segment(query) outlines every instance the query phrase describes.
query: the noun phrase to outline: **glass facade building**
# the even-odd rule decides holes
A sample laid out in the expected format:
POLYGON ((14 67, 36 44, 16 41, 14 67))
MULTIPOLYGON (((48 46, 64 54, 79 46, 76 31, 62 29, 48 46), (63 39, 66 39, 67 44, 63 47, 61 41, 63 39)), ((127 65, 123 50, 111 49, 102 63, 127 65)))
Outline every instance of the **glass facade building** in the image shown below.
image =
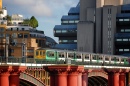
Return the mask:
POLYGON ((117 27, 115 37, 115 54, 122 55, 126 55, 126 56, 130 55, 129 52, 130 54, 130 4, 126 4, 128 5, 123 5, 121 9, 121 13, 119 14, 117 14, 116 27, 117 27))
POLYGON ((75 7, 70 8, 69 13, 68 11, 68 15, 63 15, 61 19, 61 25, 55 25, 54 30, 54 36, 59 38, 59 44, 58 44, 53 48, 59 49, 72 50, 76 50, 77 48, 77 24, 79 21, 79 14, 80 8, 79 4, 75 7))

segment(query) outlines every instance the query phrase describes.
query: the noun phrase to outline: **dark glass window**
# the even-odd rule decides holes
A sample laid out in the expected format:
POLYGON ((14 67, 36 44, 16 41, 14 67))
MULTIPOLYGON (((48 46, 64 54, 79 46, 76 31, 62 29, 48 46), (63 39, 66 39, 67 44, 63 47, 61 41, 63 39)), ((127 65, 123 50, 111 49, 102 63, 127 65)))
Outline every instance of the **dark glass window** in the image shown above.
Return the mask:
POLYGON ((24 38, 28 38, 28 34, 24 34, 24 38))
POLYGON ((18 38, 23 38, 23 33, 19 33, 18 36, 18 38))

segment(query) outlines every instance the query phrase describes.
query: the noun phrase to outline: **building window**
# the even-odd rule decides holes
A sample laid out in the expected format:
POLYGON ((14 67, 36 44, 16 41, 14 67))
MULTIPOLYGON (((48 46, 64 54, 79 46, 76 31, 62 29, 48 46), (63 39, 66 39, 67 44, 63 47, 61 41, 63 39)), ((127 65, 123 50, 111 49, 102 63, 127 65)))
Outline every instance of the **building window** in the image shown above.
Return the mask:
POLYGON ((62 30, 62 33, 67 33, 67 30, 62 30))
POLYGON ((122 39, 116 39, 116 41, 122 41, 122 39))
POLYGON ((124 29, 121 29, 121 32, 124 32, 124 29))
POLYGON ((128 41, 128 39, 123 39, 123 41, 128 41))
POLYGON ((3 32, 4 30, 4 28, 0 28, 0 32, 3 32))
POLYGON ((68 23, 68 21, 62 21, 62 23, 68 23))
POLYGON ((27 52, 34 52, 33 49, 28 49, 27 52))
POLYGON ((124 21, 129 21, 129 19, 124 19, 124 21))
POLYGON ((75 23, 78 23, 79 21, 80 20, 75 20, 75 23))
POLYGON ((56 30, 56 33, 61 33, 61 30, 56 30))
POLYGON ((69 21, 69 23, 74 23, 74 21, 69 21))
POLYGON ((124 51, 129 51, 129 49, 124 49, 124 51))
POLYGON ((119 21, 123 21, 123 19, 119 19, 119 21))
POLYGON ((18 38, 23 38, 23 33, 18 33, 18 38))
POLYGON ((123 49, 119 49, 119 51, 123 51, 123 49))
POLYGON ((0 34, 0 37, 4 37, 5 35, 4 34, 0 34))
POLYGON ((14 53, 14 49, 11 49, 11 53, 14 53))
POLYGON ((24 38, 28 38, 28 34, 24 34, 24 38))
POLYGON ((125 32, 130 32, 130 29, 125 29, 125 32))
POLYGON ((12 36, 14 38, 18 37, 17 36, 17 33, 13 33, 12 36))

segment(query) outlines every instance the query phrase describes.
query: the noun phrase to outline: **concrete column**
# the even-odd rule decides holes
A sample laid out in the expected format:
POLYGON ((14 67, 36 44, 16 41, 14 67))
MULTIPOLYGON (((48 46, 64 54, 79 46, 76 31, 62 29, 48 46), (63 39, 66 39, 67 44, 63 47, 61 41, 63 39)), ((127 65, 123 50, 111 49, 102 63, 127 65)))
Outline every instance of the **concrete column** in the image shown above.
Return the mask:
POLYGON ((68 84, 67 82, 68 85, 66 86, 78 86, 78 82, 77 84, 78 80, 77 82, 78 78, 77 80, 78 76, 78 73, 76 72, 72 73, 69 73, 68 78, 68 84))
POLYGON ((82 86, 88 86, 88 73, 86 72, 87 73, 83 73, 82 76, 82 86))
POLYGON ((1 73, 0 76, 0 86, 9 86, 9 74, 10 76, 9 72, 4 72, 6 73, 1 73))
POLYGON ((82 86, 82 73, 79 73, 77 80, 78 82, 77 81, 78 85, 78 86, 82 86))
POLYGON ((119 86, 119 73, 114 73, 113 76, 113 86, 119 86))
POLYGON ((19 80, 20 82, 19 77, 20 75, 16 73, 12 74, 9 76, 9 86, 19 86, 19 80))
POLYGON ((113 86, 113 74, 114 73, 110 72, 108 74, 108 86, 113 86))
POLYGON ((126 86, 125 83, 125 73, 120 73, 119 80, 119 86, 126 86))
POLYGON ((59 74, 55 77, 57 77, 57 85, 54 86, 67 86, 67 74, 65 73, 61 73, 63 74, 59 74))

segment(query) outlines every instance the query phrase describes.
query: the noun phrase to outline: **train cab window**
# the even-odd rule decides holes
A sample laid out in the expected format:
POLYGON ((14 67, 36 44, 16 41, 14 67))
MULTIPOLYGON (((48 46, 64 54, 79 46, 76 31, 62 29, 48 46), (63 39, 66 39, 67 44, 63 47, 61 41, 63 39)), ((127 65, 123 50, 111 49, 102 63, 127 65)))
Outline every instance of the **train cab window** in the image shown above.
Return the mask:
POLYGON ((36 55, 39 55, 39 53, 40 52, 36 51, 36 55))
POLYGON ((43 50, 43 55, 45 55, 45 52, 43 50))
POLYGON ((42 51, 40 51, 40 55, 42 55, 42 51))

